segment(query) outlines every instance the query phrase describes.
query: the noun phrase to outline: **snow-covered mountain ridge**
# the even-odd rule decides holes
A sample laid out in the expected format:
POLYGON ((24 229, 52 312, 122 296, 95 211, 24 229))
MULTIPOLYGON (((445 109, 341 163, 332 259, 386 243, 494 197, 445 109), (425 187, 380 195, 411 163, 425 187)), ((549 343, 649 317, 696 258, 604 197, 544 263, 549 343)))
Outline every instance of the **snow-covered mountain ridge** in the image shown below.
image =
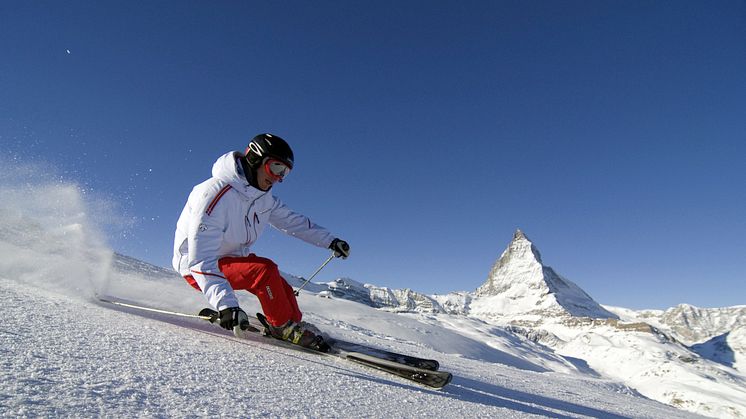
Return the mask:
POLYGON ((702 357, 734 368, 742 372, 746 371, 746 306, 738 306, 719 308, 700 308, 685 303, 664 311, 660 310, 641 310, 637 311, 615 307, 606 307, 611 311, 616 313, 627 322, 639 322, 647 324, 670 335, 702 357))
POLYGON ((409 289, 395 289, 360 283, 348 278, 340 278, 326 284, 327 289, 315 288, 321 295, 352 300, 374 307, 399 312, 417 312, 421 313, 467 315, 494 320, 509 318, 511 324, 521 326, 535 326, 551 318, 561 318, 565 325, 607 325, 623 330, 632 330, 651 333, 667 333, 676 340, 687 345, 692 345, 729 332, 740 326, 746 325, 746 306, 719 308, 699 308, 685 304, 664 311, 656 310, 642 310, 638 311, 601 305, 571 281, 559 275, 552 268, 543 265, 539 251, 521 230, 517 230, 511 242, 492 267, 485 283, 472 292, 454 292, 444 295, 429 295, 409 289))
POLYGON ((607 309, 618 314, 619 316, 632 321, 644 321, 662 329, 668 330, 672 333, 684 344, 693 345, 723 335, 746 325, 746 305, 720 308, 701 308, 686 304, 681 304, 663 311, 659 310, 640 310, 636 311, 612 307, 607 307, 607 309))
POLYGON ((487 319, 509 318, 511 324, 521 326, 536 326, 552 318, 560 318, 562 323, 568 326, 605 325, 624 330, 667 334, 677 341, 690 346, 729 333, 746 325, 746 305, 721 308, 700 308, 685 303, 664 311, 658 310, 632 310, 599 304, 574 283, 556 273, 552 268, 543 265, 539 251, 521 230, 517 230, 511 242, 492 267, 485 283, 472 292, 454 292, 444 295, 429 295, 409 289, 395 289, 360 283, 348 278, 343 278, 324 284, 327 288, 315 288, 320 295, 352 300, 377 308, 398 312, 413 312, 439 314, 467 315, 487 319))

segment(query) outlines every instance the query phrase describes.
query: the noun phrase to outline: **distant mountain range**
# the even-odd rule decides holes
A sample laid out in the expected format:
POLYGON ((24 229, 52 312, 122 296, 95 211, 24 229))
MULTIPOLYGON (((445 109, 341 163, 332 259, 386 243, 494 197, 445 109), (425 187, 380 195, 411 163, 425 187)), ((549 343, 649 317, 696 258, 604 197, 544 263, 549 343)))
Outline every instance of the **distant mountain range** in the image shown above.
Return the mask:
MULTIPOLYGON (((662 331, 678 342, 701 349, 711 340, 717 342, 727 341, 733 343, 735 353, 744 347, 743 342, 737 342, 737 337, 746 333, 746 306, 719 308, 700 308, 684 304, 665 310, 633 310, 601 305, 574 283, 543 264, 539 250, 521 230, 517 230, 508 246, 492 267, 485 282, 473 292, 455 292, 444 295, 428 295, 409 289, 394 289, 356 282, 348 278, 341 278, 314 289, 321 295, 352 300, 374 307, 393 311, 461 315, 467 315, 498 323, 525 326, 538 326, 550 319, 563 319, 567 322, 571 320, 610 324, 625 329, 633 328, 662 331)), ((742 356, 746 357, 746 351, 741 351, 742 356)))

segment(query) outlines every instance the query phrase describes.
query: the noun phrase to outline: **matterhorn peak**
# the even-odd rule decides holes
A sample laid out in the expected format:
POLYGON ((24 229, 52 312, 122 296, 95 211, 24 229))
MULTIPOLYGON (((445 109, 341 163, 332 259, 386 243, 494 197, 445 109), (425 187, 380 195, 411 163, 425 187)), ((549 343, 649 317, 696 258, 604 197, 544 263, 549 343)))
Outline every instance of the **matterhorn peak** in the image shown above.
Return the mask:
POLYGON ((512 287, 513 284, 505 279, 519 276, 523 278, 540 276, 543 267, 540 252, 520 229, 517 229, 513 236, 513 238, 506 249, 490 270, 487 281, 475 291, 477 296, 490 295, 496 295, 512 287))
POLYGON ((523 231, 519 229, 517 229, 513 236, 513 238, 506 251, 511 251, 511 250, 517 254, 520 254, 529 257, 533 257, 537 262, 541 264, 542 262, 540 253, 523 231))
POLYGON ((539 251, 522 230, 517 229, 509 245, 492 267, 484 284, 477 289, 475 294, 479 301, 472 302, 472 312, 476 311, 488 315, 523 314, 547 316, 569 315, 578 317, 613 318, 618 317, 603 308, 575 284, 559 275, 550 267, 544 265, 539 251))

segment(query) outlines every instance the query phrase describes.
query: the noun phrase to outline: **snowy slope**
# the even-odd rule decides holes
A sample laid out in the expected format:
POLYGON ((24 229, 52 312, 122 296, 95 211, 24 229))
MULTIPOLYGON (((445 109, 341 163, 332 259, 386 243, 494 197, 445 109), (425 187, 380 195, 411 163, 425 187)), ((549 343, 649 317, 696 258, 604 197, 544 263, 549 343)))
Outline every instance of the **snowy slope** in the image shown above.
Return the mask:
MULTIPOLYGON (((3 367, 0 373, 0 414, 11 416, 237 416, 410 417, 414 416, 473 417, 691 417, 688 413, 646 398, 619 381, 601 377, 598 366, 532 341, 544 339, 471 317, 432 313, 396 313, 325 295, 326 285, 315 284, 298 299, 308 319, 333 336, 440 360, 444 369, 454 372, 454 381, 442 391, 433 391, 378 372, 338 360, 252 341, 238 341, 211 325, 147 313, 143 315, 105 307, 93 300, 94 293, 107 294, 161 308, 193 313, 205 305, 203 297, 175 274, 113 253, 104 246, 88 215, 92 203, 85 202, 74 185, 0 184, 0 193, 6 198, 0 208, 0 296, 5 317, 0 333, 3 367)), ((242 292, 241 304, 247 311, 259 309, 255 297, 242 292)), ((571 333, 556 329, 557 342, 568 342, 571 333)), ((708 413, 728 417, 727 412, 716 410, 708 413)), ((566 344, 568 354, 574 349, 566 344)))
MULTIPOLYGON (((608 381, 590 379, 564 374, 531 372, 509 366, 440 355, 445 366, 457 375, 453 383, 442 391, 429 390, 363 367, 333 359, 250 341, 237 341, 206 324, 204 330, 182 327, 187 321, 168 322, 107 309, 91 302, 9 279, 0 279, 4 310, 8 318, 0 332, 3 367, 0 373, 0 397, 4 416, 84 416, 129 417, 137 416, 326 417, 461 417, 465 415, 479 417, 687 417, 682 412, 635 395, 623 386, 608 381), (29 307, 33 307, 34 316, 29 316, 29 307)), ((362 337, 382 343, 389 341, 385 336, 375 337, 362 326, 362 337)), ((400 340, 408 350, 414 346, 400 340)))
POLYGON ((742 372, 746 371, 746 326, 739 325, 727 332, 710 339, 702 343, 692 345, 691 349, 698 354, 707 359, 711 359, 724 365, 730 366, 742 372))

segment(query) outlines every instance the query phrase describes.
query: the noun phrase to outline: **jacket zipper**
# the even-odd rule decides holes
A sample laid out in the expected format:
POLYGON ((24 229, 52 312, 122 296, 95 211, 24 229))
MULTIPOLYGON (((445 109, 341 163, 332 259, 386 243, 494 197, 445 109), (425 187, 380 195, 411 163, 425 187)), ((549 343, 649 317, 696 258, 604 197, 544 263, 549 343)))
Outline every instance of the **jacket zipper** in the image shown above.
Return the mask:
POLYGON ((246 239, 245 244, 250 245, 250 241, 251 235, 250 237, 249 226, 254 230, 254 237, 258 239, 258 234, 255 223, 252 225, 250 218, 251 210, 257 200, 263 197, 267 192, 263 193, 263 194, 251 201, 245 216, 246 234, 246 239))

